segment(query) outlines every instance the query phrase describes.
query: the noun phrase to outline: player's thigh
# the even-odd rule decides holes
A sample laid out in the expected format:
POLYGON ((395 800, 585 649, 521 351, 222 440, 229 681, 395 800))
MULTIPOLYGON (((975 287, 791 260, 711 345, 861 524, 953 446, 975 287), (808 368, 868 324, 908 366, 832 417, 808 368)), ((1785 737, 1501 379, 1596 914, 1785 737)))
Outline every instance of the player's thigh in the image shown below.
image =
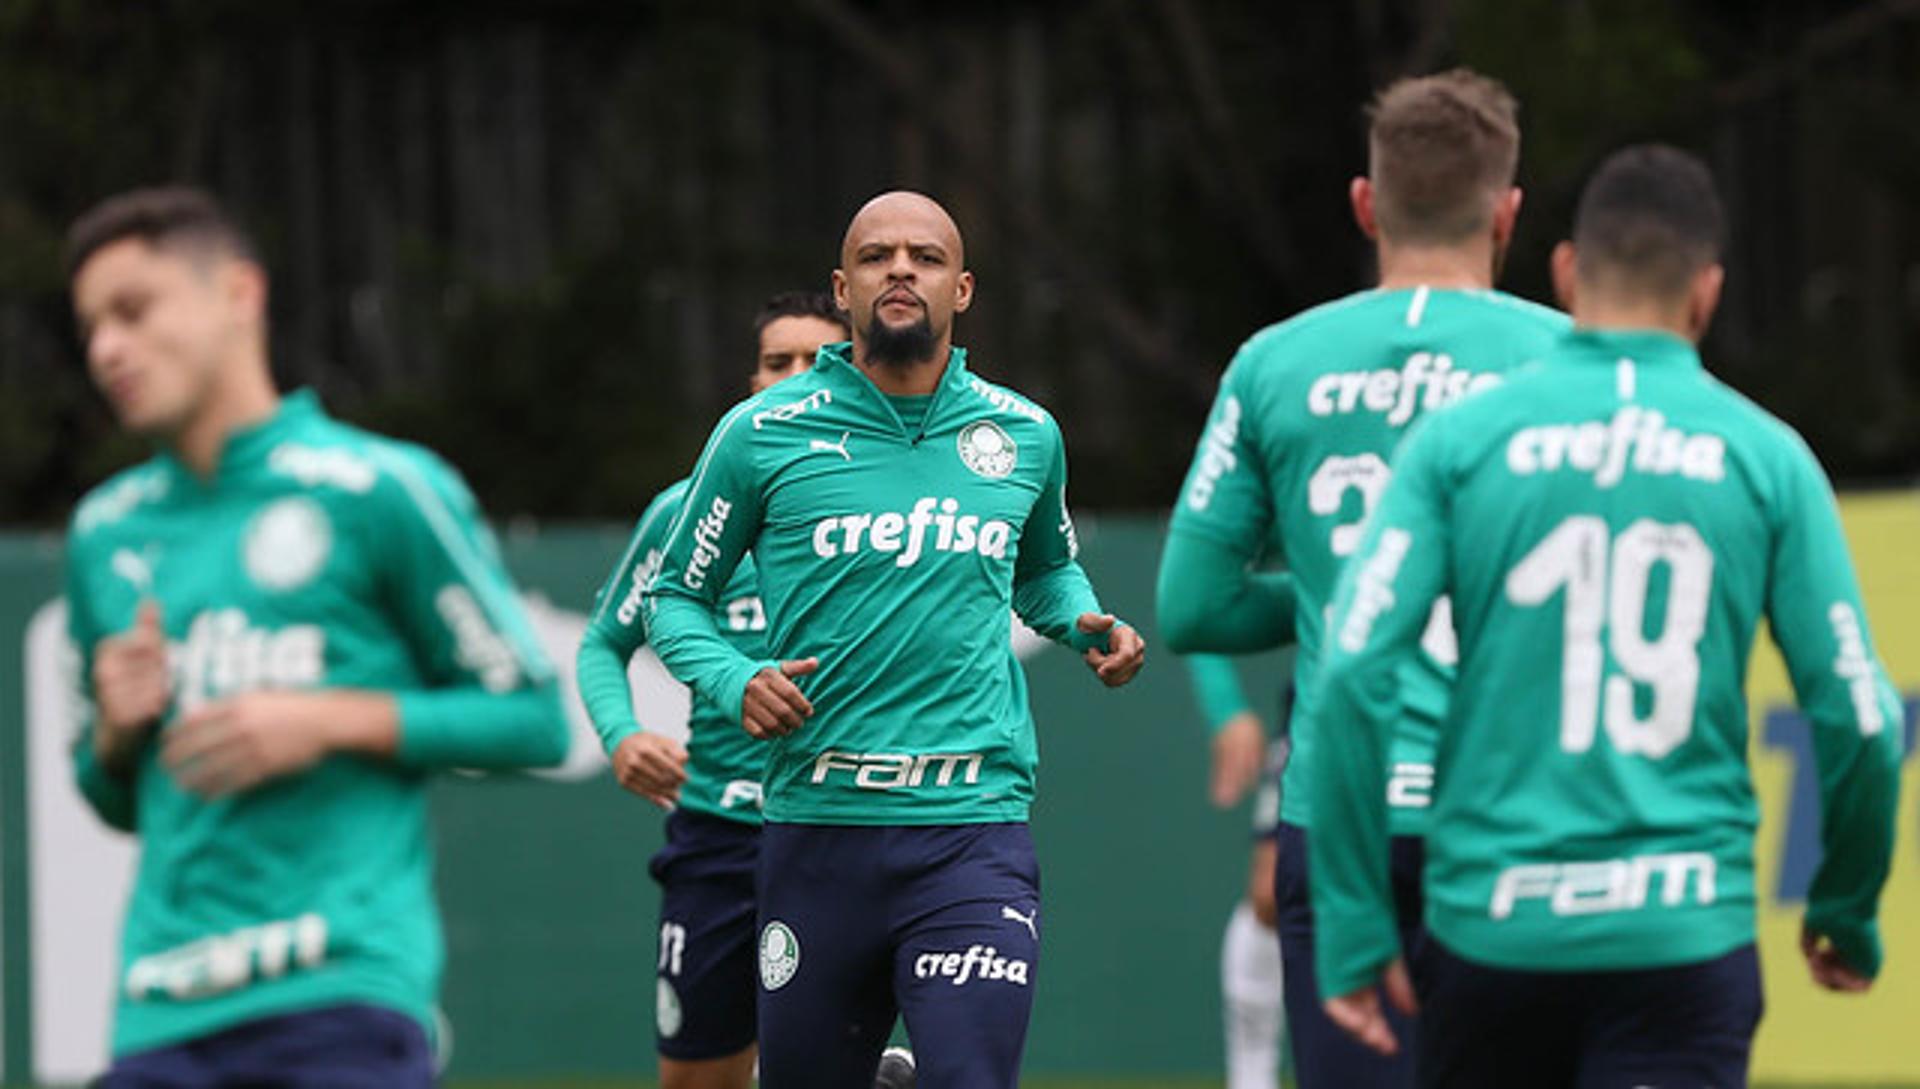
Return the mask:
POLYGON ((107 1071, 90 1084, 90 1089, 210 1089, 217 1084, 217 1072, 203 1063, 190 1045, 177 1045, 138 1052, 117 1058, 107 1071))
POLYGON ((660 1061, 660 1089, 749 1089, 753 1082, 757 1051, 752 1045, 732 1055, 704 1060, 679 1060, 663 1057, 660 1061))
POLYGON ((1580 1089, 1629 1089, 1645 1085, 1709 1085, 1719 1089, 1741 1089, 1746 1086, 1753 1038, 1764 1009, 1757 950, 1748 945, 1707 962, 1644 971, 1609 973, 1583 1042, 1580 1089))
POLYGON ((1454 954, 1435 938, 1424 942, 1414 972, 1422 1025, 1414 1053, 1420 1089, 1571 1089, 1577 1066, 1578 1028, 1584 1017, 1576 978, 1563 973, 1516 972, 1478 964, 1454 954))
POLYGON ((683 866, 669 872, 663 882, 656 964, 656 1045, 663 1060, 701 1061, 726 1059, 748 1049, 757 1037, 756 908, 752 873, 702 872, 683 866))
POLYGON ((1404 1046, 1396 1057, 1381 1056, 1357 1042, 1329 1018, 1322 1003, 1314 960, 1314 922, 1308 885, 1309 836, 1299 826, 1283 823, 1277 834, 1278 850, 1275 862, 1275 893, 1287 1027, 1299 1089, 1404 1089, 1412 1084, 1414 1023, 1394 1009, 1387 1009, 1388 1022, 1404 1046))
POLYGON ((939 860, 916 879, 897 916, 893 972, 895 991, 915 1051, 916 1085, 922 1089, 991 1089, 1015 1086, 1030 1017, 1039 959, 1041 927, 1038 872, 1028 828, 1023 824, 995 824, 952 829, 900 830, 896 842, 925 841, 925 857, 939 860))
POLYGON ((279 1089, 431 1089, 435 1082, 434 1060, 426 1034, 419 1022, 399 1012, 369 1005, 350 1004, 258 1019, 192 1042, 180 1049, 191 1053, 201 1081, 155 1080, 155 1067, 144 1061, 159 1055, 135 1056, 115 1065, 101 1084, 112 1089, 171 1089, 189 1086, 222 1089, 229 1086, 271 1085, 279 1089))
POLYGON ((877 875, 878 829, 769 825, 763 834, 759 884, 760 922, 757 942, 761 1084, 768 1089, 843 1089, 870 1084, 895 1017, 885 894, 877 875))

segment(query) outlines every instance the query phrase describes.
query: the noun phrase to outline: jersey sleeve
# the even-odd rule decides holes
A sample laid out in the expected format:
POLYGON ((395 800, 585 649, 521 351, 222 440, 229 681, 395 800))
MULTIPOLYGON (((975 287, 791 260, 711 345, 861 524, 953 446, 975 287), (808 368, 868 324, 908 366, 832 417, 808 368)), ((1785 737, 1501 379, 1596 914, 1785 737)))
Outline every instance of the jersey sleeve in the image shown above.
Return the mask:
POLYGON ((726 641, 714 618, 714 608, 727 582, 757 537, 764 509, 746 419, 759 400, 755 397, 734 408, 716 427, 693 473, 683 505, 668 531, 659 569, 642 593, 642 608, 649 640, 669 672, 698 695, 713 702, 737 722, 740 718, 746 687, 756 673, 779 662, 751 660, 726 641))
POLYGON ((1821 797, 1823 857, 1809 890, 1805 920, 1810 929, 1829 938, 1848 965, 1870 976, 1879 971, 1882 955, 1876 919, 1878 898, 1888 876, 1894 842, 1903 728, 1902 705, 1876 653, 1833 493, 1811 452, 1795 438, 1795 455, 1787 471, 1768 583, 1767 612, 1771 633, 1784 658, 1798 700, 1810 722, 1821 797))
POLYGON ((421 767, 503 768, 552 765, 564 758, 569 737, 553 668, 541 648, 470 492, 454 470, 429 454, 384 449, 376 455, 383 479, 372 494, 378 526, 372 548, 379 564, 378 580, 427 682, 425 688, 395 692, 399 721, 398 760, 421 767))
POLYGON ((659 567, 668 528, 678 511, 684 489, 675 486, 655 497, 642 514, 623 555, 598 594, 576 658, 578 687, 605 752, 610 756, 623 740, 642 729, 634 714, 628 671, 630 660, 647 641, 640 607, 640 591, 659 567))
POLYGON ((72 651, 70 680, 77 727, 71 750, 76 784, 84 800, 106 824, 121 831, 134 832, 138 826, 135 783, 130 779, 114 775, 99 763, 94 750, 95 706, 91 682, 94 647, 104 636, 92 614, 82 566, 87 562, 80 533, 70 528, 65 573, 68 636, 72 651))
POLYGON ((1184 658, 1188 674, 1210 735, 1218 734, 1228 721, 1253 709, 1232 659, 1224 655, 1196 654, 1184 658))
POLYGON ((1415 427, 1402 449, 1399 466, 1368 526, 1361 544, 1339 580, 1317 683, 1317 720, 1321 725, 1306 773, 1316 782, 1309 824, 1313 835, 1309 880, 1317 926, 1316 963, 1323 996, 1343 995, 1373 983, 1383 967, 1400 952, 1390 890, 1387 779, 1390 743, 1401 708, 1400 671, 1414 656, 1434 602, 1445 590, 1450 548, 1441 434, 1430 422, 1415 427))
POLYGON ((1272 528, 1276 509, 1262 467, 1255 422, 1246 412, 1252 346, 1245 347, 1227 371, 1175 507, 1157 581, 1156 610, 1160 633, 1175 652, 1247 653, 1282 646, 1294 638, 1294 592, 1290 575, 1255 570, 1272 528))
POLYGON ((1035 631, 1049 639, 1081 651, 1105 644, 1105 636, 1089 636, 1079 631, 1076 622, 1082 613, 1102 613, 1100 603, 1078 559, 1077 535, 1066 500, 1067 476, 1064 443, 1056 424, 1049 420, 1049 467, 1041 491, 1022 531, 1013 580, 1013 605, 1017 614, 1035 631))

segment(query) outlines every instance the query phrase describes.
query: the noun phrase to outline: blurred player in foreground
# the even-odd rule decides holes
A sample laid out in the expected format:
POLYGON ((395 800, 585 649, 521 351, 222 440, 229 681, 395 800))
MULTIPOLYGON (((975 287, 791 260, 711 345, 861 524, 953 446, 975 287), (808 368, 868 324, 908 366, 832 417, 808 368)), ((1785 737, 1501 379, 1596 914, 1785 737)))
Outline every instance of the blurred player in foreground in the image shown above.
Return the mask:
POLYGON ((1211 737, 1210 799, 1218 808, 1232 808, 1257 786, 1253 815, 1253 844, 1246 892, 1230 916, 1221 946, 1221 978, 1228 1089, 1276 1089, 1284 1039, 1283 982, 1273 894, 1276 847, 1273 835, 1279 812, 1279 777, 1287 759, 1288 743, 1284 735, 1269 745, 1264 723, 1249 701, 1232 658, 1201 653, 1184 659, 1211 737))
POLYGON ((410 1089, 434 1082, 429 1034, 443 957, 427 821, 428 773, 439 768, 510 768, 558 763, 568 740, 556 687, 471 496, 455 472, 429 452, 333 422, 310 393, 278 395, 267 360, 267 278, 250 242, 205 193, 176 189, 134 191, 103 203, 74 224, 68 243, 71 285, 90 375, 122 425, 158 445, 157 456, 96 488, 76 510, 69 539, 68 608, 89 715, 73 751, 80 791, 107 824, 142 837, 140 862, 125 923, 108 1089, 213 1089, 270 1084, 410 1089))
POLYGON ((1439 775, 1427 845, 1425 946, 1410 952, 1423 1015, 1416 1048, 1421 1085, 1484 1089, 1565 1085, 1743 1085, 1762 1002, 1754 933, 1754 824, 1745 679, 1758 621, 1765 616, 1812 726, 1821 793, 1823 858, 1808 895, 1803 947, 1814 981, 1836 991, 1865 991, 1882 961, 1875 914, 1891 858, 1901 743, 1901 706, 1877 659, 1833 495, 1814 455, 1790 428, 1707 374, 1695 349, 1721 296, 1721 211, 1704 165, 1668 147, 1634 147, 1608 158, 1583 192, 1572 237, 1554 252, 1553 277, 1577 328, 1541 365, 1422 423, 1397 457, 1394 476, 1337 593, 1318 697, 1332 729, 1320 739, 1313 867, 1320 979, 1331 1015, 1373 1049, 1395 1049, 1374 983, 1411 1005, 1387 876, 1386 784, 1397 672, 1412 655, 1433 601, 1452 593, 1464 664, 1439 739, 1439 775))
MULTIPOLYGON (((666 844, 649 866, 662 891, 658 944, 656 1025, 662 1089, 742 1089, 751 1083, 756 1055, 755 899, 754 876, 759 854, 761 783, 768 747, 740 729, 736 716, 706 698, 694 697, 687 745, 643 727, 635 718, 627 666, 646 641, 640 614, 640 590, 659 567, 668 530, 679 513, 689 482, 683 479, 661 492, 643 512, 625 554, 601 590, 578 655, 578 684, 620 784, 628 790, 669 810, 666 844)), ((825 293, 789 292, 772 297, 753 321, 758 351, 750 386, 756 394, 811 367, 818 348, 851 335, 845 317, 825 293)), ((741 559, 716 602, 715 623, 729 644, 751 659, 766 658, 766 615, 751 555, 741 559)), ((889 1086, 907 1084, 899 1067, 912 1061, 903 1053, 891 1053, 883 1063, 889 1086)))
MULTIPOLYGON (((1307 893, 1313 751, 1322 734, 1348 728, 1316 707, 1306 688, 1324 650, 1324 611, 1342 564, 1358 545, 1362 525, 1392 476, 1387 459, 1417 417, 1500 381, 1503 374, 1539 355, 1566 328, 1565 316, 1492 290, 1522 201, 1515 180, 1519 146, 1515 102, 1500 84, 1463 70, 1394 83, 1378 95, 1370 110, 1369 175, 1352 182, 1351 201, 1360 228, 1377 244, 1380 286, 1306 312, 1254 335, 1230 366, 1172 519, 1158 593, 1161 628, 1175 651, 1249 652, 1281 644, 1298 631, 1300 694, 1291 719, 1292 757, 1286 771, 1277 839, 1276 892, 1288 1029, 1302 1089, 1389 1089, 1410 1084, 1411 1064, 1362 1049, 1330 1022, 1318 1003, 1312 952, 1316 918, 1307 893), (1271 535, 1278 540, 1285 574, 1253 570, 1271 535)), ((1445 604, 1434 611, 1423 650, 1400 677, 1401 714, 1387 795, 1393 803, 1395 889, 1409 943, 1419 928, 1420 848, 1432 778, 1432 731, 1444 709, 1454 651, 1445 604)))
POLYGON ((954 316, 972 302, 959 229, 936 202, 902 191, 871 200, 851 221, 833 277, 836 299, 853 320, 853 343, 823 348, 813 370, 746 401, 720 422, 698 464, 660 569, 644 595, 649 637, 667 667, 702 697, 739 714, 748 733, 770 740, 760 867, 760 1068, 768 1089, 867 1085, 897 1009, 915 1046, 921 1085, 981 1089, 1015 1085, 1030 1011, 1040 923, 1037 869, 1027 825, 1037 750, 1023 672, 1011 650, 1010 606, 1037 632, 1078 649, 1106 685, 1124 685, 1140 668, 1145 646, 1135 631, 1103 612, 1081 568, 1066 502, 1065 448, 1052 417, 1019 395, 975 377, 951 339, 954 316), (712 611, 740 560, 751 551, 761 574, 771 656, 751 659, 720 637, 712 611))

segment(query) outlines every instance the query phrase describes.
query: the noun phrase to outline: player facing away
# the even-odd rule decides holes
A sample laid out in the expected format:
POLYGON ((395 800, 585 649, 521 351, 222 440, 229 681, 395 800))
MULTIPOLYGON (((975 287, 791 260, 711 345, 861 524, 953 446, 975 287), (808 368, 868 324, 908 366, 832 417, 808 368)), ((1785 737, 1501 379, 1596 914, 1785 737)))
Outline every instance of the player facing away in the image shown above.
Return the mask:
POLYGON ((1393 1048, 1374 983, 1407 997, 1387 878, 1385 783, 1397 706, 1391 692, 1437 598, 1452 594, 1463 664, 1439 739, 1439 769, 1425 863, 1427 943, 1411 952, 1423 1015, 1417 1046, 1420 1085, 1467 1087, 1743 1085, 1762 1000, 1754 939, 1756 806, 1749 771, 1745 677, 1758 620, 1765 617, 1811 725, 1821 787, 1823 859, 1809 892, 1803 946, 1815 982, 1838 991, 1865 991, 1881 964, 1875 909, 1892 855, 1902 708, 1877 659, 1831 488, 1812 453, 1792 429, 1705 373, 1695 349, 1719 298, 1721 213, 1705 166, 1674 149, 1642 145, 1610 156, 1584 190, 1571 240, 1554 252, 1554 280, 1577 328, 1541 365, 1422 423, 1401 449, 1393 478, 1340 585, 1319 683, 1329 728, 1319 740, 1313 866, 1320 977, 1331 1014, 1374 1048, 1393 1048))
POLYGON ((1238 805, 1249 789, 1257 789, 1253 809, 1253 839, 1247 889, 1230 916, 1221 944, 1221 982, 1228 1089, 1277 1089, 1284 1037, 1283 982, 1273 892, 1276 848, 1273 836, 1279 813, 1279 776, 1289 749, 1284 734, 1270 745, 1262 719, 1251 703, 1231 657, 1201 653, 1184 658, 1211 739, 1210 799, 1221 809, 1238 805))
MULTIPOLYGON (((668 529, 681 508, 689 481, 682 479, 661 492, 645 509, 623 556, 602 589, 577 656, 580 689, 620 784, 628 790, 673 811, 667 819, 666 844, 648 867, 662 890, 658 937, 656 1030, 662 1089, 743 1089, 751 1083, 756 1054, 756 944, 754 877, 759 851, 761 780, 768 748, 741 730, 736 716, 706 699, 694 698, 687 744, 646 729, 635 718, 627 664, 645 643, 639 593, 660 564, 668 529)), ((750 382, 754 394, 809 368, 820 345, 845 340, 850 331, 845 317, 826 293, 787 292, 770 298, 755 317, 756 363, 750 382)), ((751 659, 765 659, 767 622, 751 555, 741 559, 715 604, 715 625, 729 644, 751 659)))
POLYGON ((952 338, 953 317, 973 299, 959 229, 935 201, 901 191, 872 199, 850 222, 833 282, 836 299, 853 319, 853 342, 823 347, 814 369, 744 402, 719 422, 698 464, 660 569, 643 596, 650 640, 671 671, 703 698, 730 710, 753 736, 770 740, 759 873, 760 1075, 769 1089, 867 1085, 897 1010, 914 1044, 920 1084, 936 1088, 1015 1086, 1031 1005, 1041 926, 1037 870, 1027 824, 1037 751, 1023 672, 1010 649, 1009 607, 1039 633, 1076 648, 1107 685, 1125 684, 1143 663, 1144 642, 1102 610, 1077 560, 1074 528, 1065 504, 1065 450, 1054 419, 1023 396, 974 376, 952 338), (744 656, 718 633, 712 609, 748 551, 760 570, 769 655, 744 656))
POLYGON ((71 288, 90 375, 123 427, 156 443, 156 456, 97 487, 76 509, 69 536, 67 601, 88 717, 73 750, 79 789, 104 822, 140 837, 143 846, 123 931, 108 1089, 314 1085, 410 1089, 434 1083, 429 1033, 443 957, 427 819, 428 774, 439 768, 511 768, 558 763, 568 742, 554 680, 470 494, 456 473, 428 451, 335 423, 306 391, 281 398, 270 380, 266 342, 267 278, 250 242, 204 192, 140 189, 108 200, 78 220, 69 237, 71 288))
MULTIPOLYGON (((1567 327, 1564 315, 1492 290, 1522 199, 1514 183, 1518 152, 1515 102, 1500 84, 1464 70, 1394 83, 1370 107, 1369 175, 1352 182, 1350 198, 1359 226, 1377 245, 1381 284, 1264 329, 1244 345, 1229 368, 1172 518, 1157 594, 1162 630, 1176 651, 1248 652, 1298 637, 1297 676, 1305 687, 1325 647, 1324 612, 1341 566, 1358 544, 1363 523, 1390 479, 1389 458, 1414 419, 1500 381, 1508 371, 1539 356, 1567 327), (1253 571, 1271 533, 1278 542, 1285 574, 1253 571)), ((1362 1049, 1325 1017, 1313 976, 1315 917, 1308 894, 1312 750, 1323 732, 1344 728, 1302 692, 1291 717, 1292 757, 1284 774, 1275 880, 1288 1029, 1302 1089, 1360 1089, 1409 1085, 1410 1063, 1362 1049)), ((1453 651, 1445 606, 1432 615, 1425 652, 1409 663, 1397 689, 1403 699, 1393 758, 1394 870, 1403 926, 1410 936, 1419 927, 1419 854, 1432 776, 1432 731, 1445 707, 1453 651)))

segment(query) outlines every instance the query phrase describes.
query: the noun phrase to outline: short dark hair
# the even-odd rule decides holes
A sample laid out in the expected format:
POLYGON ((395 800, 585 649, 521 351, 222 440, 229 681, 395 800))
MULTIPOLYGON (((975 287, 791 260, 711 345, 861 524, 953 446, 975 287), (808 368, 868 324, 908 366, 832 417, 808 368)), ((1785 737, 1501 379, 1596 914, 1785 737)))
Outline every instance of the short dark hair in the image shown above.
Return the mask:
POLYGON ((77 219, 70 228, 66 240, 65 268, 69 281, 98 250, 125 239, 139 239, 157 248, 190 247, 261 263, 253 241, 210 193, 194 187, 174 186, 135 189, 106 198, 77 219))
POLYGON ((1487 228, 1491 218, 1492 197, 1514 184, 1519 154, 1518 105, 1502 83, 1462 67, 1432 75, 1398 80, 1380 91, 1368 108, 1369 174, 1375 190, 1375 215, 1381 231, 1396 242, 1457 243, 1487 228))
POLYGON ((851 336, 851 322, 847 314, 838 308, 831 295, 823 292, 789 291, 774 294, 761 306, 754 319, 752 328, 756 338, 771 323, 784 317, 814 317, 837 324, 847 335, 851 336))
POLYGON ((1636 295, 1666 297, 1684 291, 1695 272, 1719 261, 1724 231, 1723 212, 1708 168, 1696 156, 1668 145, 1648 144, 1628 147, 1609 155, 1587 183, 1576 211, 1573 236, 1578 274, 1583 281, 1604 283, 1636 295))

